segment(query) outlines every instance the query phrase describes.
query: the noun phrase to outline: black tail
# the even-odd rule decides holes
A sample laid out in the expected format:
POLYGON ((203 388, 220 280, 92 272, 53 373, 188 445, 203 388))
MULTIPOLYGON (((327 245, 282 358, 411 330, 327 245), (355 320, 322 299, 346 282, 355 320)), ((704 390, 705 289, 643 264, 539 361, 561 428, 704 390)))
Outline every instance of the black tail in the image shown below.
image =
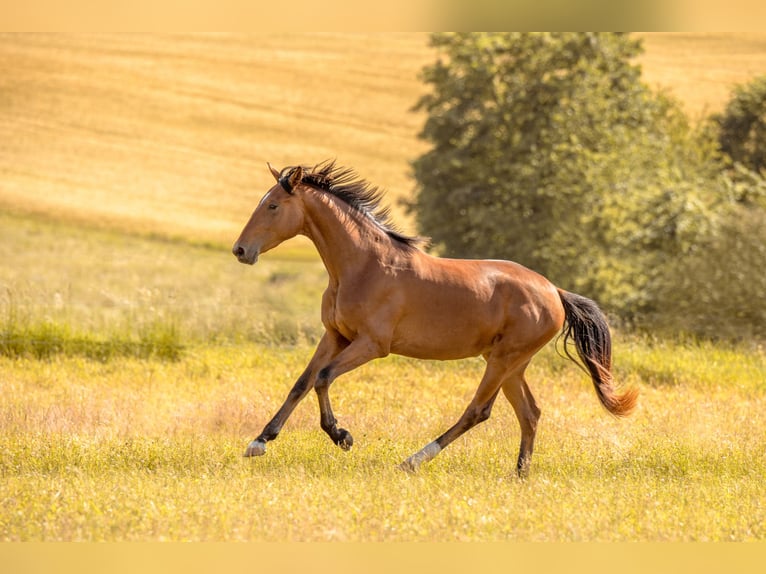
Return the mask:
POLYGON ((610 413, 620 417, 629 415, 636 404, 638 393, 636 389, 630 389, 621 394, 616 392, 611 370, 611 336, 606 318, 594 301, 576 294, 558 289, 565 312, 566 322, 562 331, 566 356, 575 363, 580 364, 570 352, 568 346, 569 340, 573 340, 578 357, 591 377, 599 400, 610 413))

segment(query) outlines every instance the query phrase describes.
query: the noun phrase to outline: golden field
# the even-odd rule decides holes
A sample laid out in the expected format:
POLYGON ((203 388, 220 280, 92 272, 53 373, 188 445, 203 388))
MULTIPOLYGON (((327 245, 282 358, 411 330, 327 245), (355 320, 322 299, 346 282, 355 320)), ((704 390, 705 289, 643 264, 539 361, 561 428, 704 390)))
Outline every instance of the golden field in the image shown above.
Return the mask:
MULTIPOLYGON (((330 157, 355 168, 365 178, 389 190, 392 207, 407 231, 412 228, 396 201, 413 193, 409 162, 426 148, 416 137, 425 117, 411 110, 425 89, 417 74, 436 57, 425 34, 299 34, 155 36, 129 35, 0 35, 1 99, 0 207, 130 231, 228 245, 271 178, 265 165, 314 164, 330 157)), ((766 34, 643 34, 646 52, 640 61, 647 84, 669 90, 683 102, 691 117, 722 109, 732 86, 766 70, 766 34)))

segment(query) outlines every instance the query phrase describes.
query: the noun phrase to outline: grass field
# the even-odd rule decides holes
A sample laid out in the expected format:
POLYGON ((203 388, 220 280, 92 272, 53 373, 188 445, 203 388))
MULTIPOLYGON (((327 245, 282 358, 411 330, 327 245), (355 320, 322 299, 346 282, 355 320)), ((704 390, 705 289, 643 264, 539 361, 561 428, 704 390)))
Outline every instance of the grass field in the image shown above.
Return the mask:
POLYGON ((544 410, 532 472, 527 482, 512 477, 519 431, 509 404, 499 402, 491 419, 462 438, 413 477, 396 470, 396 464, 442 432, 463 410, 481 373, 481 362, 426 363, 393 357, 362 368, 332 387, 336 414, 357 440, 348 454, 334 446, 318 427, 318 410, 314 397, 301 404, 264 458, 242 459, 243 449, 278 406, 311 352, 306 345, 276 348, 253 343, 221 346, 194 345, 176 362, 116 358, 107 363, 62 355, 46 360, 0 358, 4 389, 0 402, 0 537, 5 540, 444 541, 483 540, 526 541, 762 541, 766 535, 764 429, 766 359, 762 352, 726 351, 710 346, 653 345, 622 339, 617 346, 618 377, 641 388, 640 408, 629 421, 615 421, 602 410, 582 374, 548 349, 531 368, 530 381, 544 410))
MULTIPOLYGON (((415 137, 424 118, 409 110, 423 90, 416 73, 434 57, 423 35, 269 35, 253 37, 0 35, 0 373, 0 541, 102 540, 413 541, 501 540, 568 541, 765 540, 766 532, 765 448, 766 354, 756 342, 738 347, 616 336, 616 378, 642 391, 638 410, 629 420, 615 421, 600 408, 588 379, 549 346, 532 365, 529 379, 543 412, 531 477, 522 483, 511 476, 520 434, 510 405, 499 401, 491 419, 459 440, 415 476, 402 474, 395 465, 452 425, 470 399, 482 372, 481 360, 434 364, 391 356, 343 377, 331 390, 337 417, 356 439, 352 452, 342 452, 319 430, 317 401, 311 395, 296 411, 265 457, 246 461, 240 454, 277 408, 308 359, 320 331, 319 302, 326 276, 310 245, 292 240, 251 267, 239 265, 227 250, 271 178, 264 164, 312 163, 332 156, 389 190, 396 217, 412 230, 396 200, 412 193, 408 164, 424 147, 415 137)), ((730 85, 766 69, 766 36, 647 36, 643 61, 647 82, 672 88, 692 113, 721 107, 730 85)))

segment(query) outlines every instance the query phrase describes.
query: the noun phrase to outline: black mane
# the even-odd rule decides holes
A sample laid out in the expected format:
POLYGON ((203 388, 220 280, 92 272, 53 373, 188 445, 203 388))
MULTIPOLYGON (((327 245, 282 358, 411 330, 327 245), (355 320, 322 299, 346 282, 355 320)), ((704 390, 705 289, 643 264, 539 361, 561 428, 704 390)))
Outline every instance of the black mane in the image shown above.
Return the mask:
MULTIPOLYGON (((305 168, 300 182, 328 193, 339 199, 355 210, 369 217, 373 223, 394 240, 407 246, 416 246, 424 242, 424 238, 402 234, 391 221, 389 208, 380 206, 384 194, 383 190, 359 177, 353 169, 336 166, 334 160, 327 160, 316 165, 312 168, 305 168)), ((295 167, 284 168, 283 173, 289 174, 295 167)))

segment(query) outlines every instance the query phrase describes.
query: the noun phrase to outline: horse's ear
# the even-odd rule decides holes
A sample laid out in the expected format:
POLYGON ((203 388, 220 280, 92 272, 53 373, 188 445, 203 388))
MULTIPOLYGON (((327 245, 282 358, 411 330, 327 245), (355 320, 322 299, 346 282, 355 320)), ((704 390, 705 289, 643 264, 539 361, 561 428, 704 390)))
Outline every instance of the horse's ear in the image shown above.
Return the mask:
POLYGON ((272 174, 275 179, 275 180, 279 181, 280 173, 268 162, 267 161, 267 165, 272 174))
POLYGON ((289 176, 288 183, 289 181, 290 191, 300 184, 302 180, 303 175, 303 171, 302 167, 298 166, 292 172, 289 176))

